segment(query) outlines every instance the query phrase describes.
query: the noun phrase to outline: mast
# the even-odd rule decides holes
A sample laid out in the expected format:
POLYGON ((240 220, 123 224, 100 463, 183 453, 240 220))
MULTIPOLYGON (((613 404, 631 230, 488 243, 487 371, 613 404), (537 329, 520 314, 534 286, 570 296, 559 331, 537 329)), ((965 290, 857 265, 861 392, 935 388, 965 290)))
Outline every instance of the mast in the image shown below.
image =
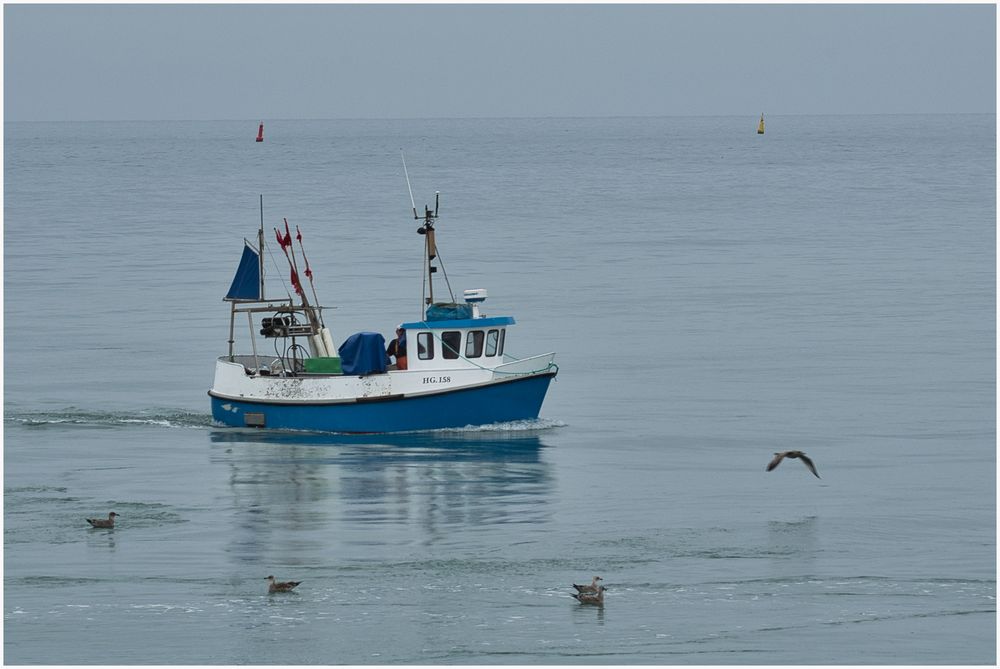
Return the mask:
POLYGON ((426 305, 433 304, 433 274, 436 273, 438 268, 432 262, 437 256, 437 250, 435 240, 435 235, 434 222, 438 215, 439 197, 440 193, 436 191, 435 198, 435 208, 433 212, 425 205, 425 211, 424 222, 422 226, 418 228, 417 233, 425 236, 425 252, 427 276, 428 295, 425 299, 426 305))
POLYGON ((259 298, 261 301, 265 300, 264 289, 265 282, 264 275, 264 220, 263 213, 262 194, 260 194, 260 226, 258 232, 258 245, 259 267, 259 298))
MULTIPOLYGON (((434 304, 433 281, 433 274, 437 272, 439 268, 432 263, 438 256, 435 238, 434 224, 439 214, 440 191, 435 191, 435 207, 433 211, 426 204, 422 225, 417 229, 417 233, 425 236, 425 270, 427 295, 424 299, 425 306, 434 304)), ((417 213, 410 182, 403 153, 401 148, 401 155, 404 172, 411 201, 412 212, 415 220, 421 220, 417 213)), ((450 294, 451 288, 445 271, 444 276, 450 294)), ((438 262, 444 270, 443 262, 438 258, 438 262)), ((422 310, 421 318, 425 317, 422 310)))

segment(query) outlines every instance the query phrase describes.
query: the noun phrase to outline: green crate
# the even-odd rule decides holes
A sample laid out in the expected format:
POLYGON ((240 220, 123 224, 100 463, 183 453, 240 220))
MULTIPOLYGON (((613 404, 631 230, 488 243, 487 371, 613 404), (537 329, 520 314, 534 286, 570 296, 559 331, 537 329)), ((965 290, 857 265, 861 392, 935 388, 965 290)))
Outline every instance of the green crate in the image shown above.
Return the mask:
POLYGON ((306 373, 327 374, 342 374, 341 359, 338 357, 314 357, 304 359, 306 373))

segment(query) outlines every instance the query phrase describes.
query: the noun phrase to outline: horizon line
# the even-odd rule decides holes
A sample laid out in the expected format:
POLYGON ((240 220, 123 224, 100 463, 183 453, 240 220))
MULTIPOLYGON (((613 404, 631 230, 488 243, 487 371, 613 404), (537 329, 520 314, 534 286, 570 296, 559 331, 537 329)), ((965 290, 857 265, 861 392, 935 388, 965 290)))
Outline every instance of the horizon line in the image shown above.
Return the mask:
MULTIPOLYGON (((269 117, 219 118, 104 118, 82 119, 3 119, 4 123, 153 123, 175 122, 179 123, 200 122, 260 122, 371 121, 466 121, 489 120, 561 120, 637 119, 680 118, 730 118, 759 115, 738 113, 689 114, 650 114, 570 115, 510 116, 423 116, 406 117, 402 116, 370 117, 269 117)), ((937 112, 838 112, 774 113, 762 112, 766 116, 778 118, 809 116, 951 116, 997 115, 992 111, 937 112)))

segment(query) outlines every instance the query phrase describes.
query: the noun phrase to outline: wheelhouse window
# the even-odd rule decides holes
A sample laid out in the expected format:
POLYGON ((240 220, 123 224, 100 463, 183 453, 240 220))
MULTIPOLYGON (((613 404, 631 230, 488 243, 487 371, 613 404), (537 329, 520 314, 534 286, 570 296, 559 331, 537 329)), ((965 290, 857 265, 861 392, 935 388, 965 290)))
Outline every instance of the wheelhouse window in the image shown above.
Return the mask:
POLYGON ((484 340, 484 332, 481 330, 473 330, 468 332, 466 343, 466 347, 465 358, 477 358, 482 356, 484 340))
POLYGON ((494 329, 488 331, 486 336, 485 355, 488 357, 492 357, 497 354, 499 331, 494 329))
POLYGON ((417 335, 418 358, 422 360, 429 360, 434 358, 434 344, 431 332, 422 332, 417 335))
POLYGON ((462 336, 460 331, 446 331, 441 334, 442 346, 442 354, 445 359, 457 359, 460 352, 462 336))
POLYGON ((506 330, 501 328, 499 336, 499 343, 497 349, 497 355, 503 355, 504 350, 505 334, 506 330))

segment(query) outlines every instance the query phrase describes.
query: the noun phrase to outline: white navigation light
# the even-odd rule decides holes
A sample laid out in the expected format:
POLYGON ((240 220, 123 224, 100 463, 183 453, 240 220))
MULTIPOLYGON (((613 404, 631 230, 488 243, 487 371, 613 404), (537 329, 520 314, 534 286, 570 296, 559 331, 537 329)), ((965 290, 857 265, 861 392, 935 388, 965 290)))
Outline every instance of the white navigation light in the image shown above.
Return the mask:
POLYGON ((488 297, 487 290, 479 288, 481 289, 468 289, 464 291, 464 298, 466 302, 470 303, 483 302, 488 297))
POLYGON ((464 298, 466 302, 472 306, 472 318, 481 318, 479 310, 480 303, 484 302, 488 296, 486 289, 479 288, 481 289, 468 289, 464 291, 464 298))

